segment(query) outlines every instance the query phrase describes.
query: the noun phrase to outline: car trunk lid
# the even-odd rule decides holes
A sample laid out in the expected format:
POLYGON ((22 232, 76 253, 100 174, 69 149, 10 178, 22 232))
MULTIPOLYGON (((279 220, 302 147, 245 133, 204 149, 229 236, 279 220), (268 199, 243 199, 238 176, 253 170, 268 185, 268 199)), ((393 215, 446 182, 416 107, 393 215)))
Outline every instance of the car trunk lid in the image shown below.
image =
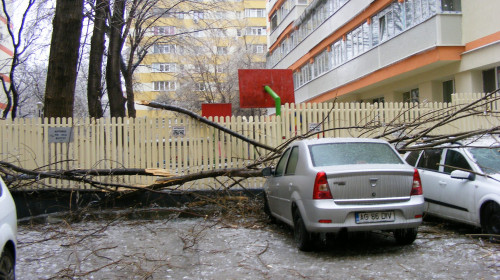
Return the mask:
POLYGON ((412 168, 400 165, 392 166, 392 165, 381 168, 372 166, 341 168, 337 166, 336 170, 327 170, 328 181, 334 201, 339 204, 345 203, 368 204, 391 203, 409 200, 412 186, 414 169, 412 168))

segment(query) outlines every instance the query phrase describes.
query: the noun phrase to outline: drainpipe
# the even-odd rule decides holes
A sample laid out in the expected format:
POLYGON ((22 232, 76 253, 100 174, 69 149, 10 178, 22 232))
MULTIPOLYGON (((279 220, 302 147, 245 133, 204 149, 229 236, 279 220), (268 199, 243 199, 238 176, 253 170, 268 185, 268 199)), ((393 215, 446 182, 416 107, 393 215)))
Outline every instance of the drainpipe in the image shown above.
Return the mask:
POLYGON ((276 116, 280 116, 281 114, 281 98, 268 86, 264 86, 265 91, 273 98, 275 102, 276 112, 276 116))

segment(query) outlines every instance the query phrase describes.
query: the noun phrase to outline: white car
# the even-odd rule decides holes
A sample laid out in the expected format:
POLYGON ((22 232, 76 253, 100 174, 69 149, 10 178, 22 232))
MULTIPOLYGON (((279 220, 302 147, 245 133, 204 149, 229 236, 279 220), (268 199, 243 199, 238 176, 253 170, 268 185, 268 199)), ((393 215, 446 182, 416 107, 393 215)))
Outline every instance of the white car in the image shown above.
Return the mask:
POLYGON ((0 279, 15 279, 15 262, 16 256, 17 234, 17 219, 15 203, 10 193, 2 179, 0 178, 0 246, 1 251, 0 258, 0 279))
POLYGON ((421 178, 425 202, 425 209, 426 213, 443 218, 482 227, 483 232, 490 234, 500 234, 500 141, 495 136, 486 136, 478 139, 470 139, 457 143, 443 145, 421 151, 414 151, 406 154, 405 159, 411 165, 417 167, 421 178))

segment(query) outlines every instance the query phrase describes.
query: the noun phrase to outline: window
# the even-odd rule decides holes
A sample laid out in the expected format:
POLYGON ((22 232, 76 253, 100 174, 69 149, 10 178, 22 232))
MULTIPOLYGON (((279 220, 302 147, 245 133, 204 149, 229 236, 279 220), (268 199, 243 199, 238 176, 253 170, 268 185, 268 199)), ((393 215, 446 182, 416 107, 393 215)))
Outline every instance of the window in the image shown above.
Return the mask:
POLYGON ((151 12, 152 16, 157 17, 168 17, 169 15, 168 10, 164 8, 153 8, 151 12))
POLYGON ((179 19, 183 19, 184 17, 184 13, 182 12, 174 12, 173 11, 172 16, 179 19))
POLYGON ((334 43, 332 47, 333 57, 333 65, 336 66, 342 64, 344 61, 343 45, 343 41, 342 40, 338 40, 338 41, 334 43))
POLYGON ((441 0, 441 10, 444 12, 454 12, 461 11, 461 0, 441 0))
POLYGON ((201 19, 204 19, 204 13, 201 11, 193 11, 193 15, 192 16, 194 21, 197 21, 201 19))
POLYGON ((153 47, 153 53, 158 54, 175 53, 175 45, 165 44, 155 44, 153 47))
POLYGON ((412 89, 411 91, 403 93, 403 102, 410 102, 414 103, 415 102, 419 102, 419 90, 417 87, 416 89, 412 89))
POLYGON ((266 35, 266 29, 261 27, 248 27, 247 30, 247 35, 266 35))
POLYGON ((278 24, 278 18, 277 13, 274 13, 271 17, 270 25, 271 31, 273 31, 277 28, 278 24))
POLYGON ((286 175, 294 175, 295 173, 298 160, 299 153, 299 147, 293 147, 291 151, 286 169, 285 174, 286 175))
POLYGON ((266 17, 265 10, 266 9, 245 9, 245 17, 266 17))
POLYGON ((452 100, 452 95, 454 92, 454 81, 452 80, 447 81, 443 82, 443 102, 451 102, 452 100))
POLYGON ((175 33, 175 27, 173 26, 155 26, 154 29, 154 35, 174 35, 175 33))
POLYGON ((500 173, 500 147, 496 146, 489 148, 470 148, 469 150, 476 162, 484 173, 489 174, 496 174, 500 173))
POLYGON ((497 69, 494 68, 483 71, 483 92, 488 93, 492 92, 500 87, 500 67, 495 68, 497 69))
POLYGON ((385 10, 383 14, 379 16, 379 29, 380 41, 383 41, 388 39, 394 35, 394 20, 393 15, 392 6, 391 6, 385 10))
POLYGON ((225 37, 227 36, 227 32, 226 29, 215 29, 214 32, 214 36, 219 37, 225 37))
POLYGON ((193 33, 192 31, 192 36, 197 38, 204 37, 205 37, 205 35, 204 31, 194 31, 193 33))
POLYGON ((330 64, 329 64, 331 52, 327 52, 326 50, 322 52, 322 53, 315 57, 314 66, 314 77, 318 77, 320 75, 330 70, 330 64))
POLYGON ((254 45, 254 53, 264 53, 265 46, 263 45, 254 45))
POLYGON ((383 97, 380 97, 372 99, 372 103, 383 103, 385 102, 385 98, 383 97))
POLYGON ((217 49, 217 54, 219 55, 223 55, 228 54, 228 49, 229 48, 225 47, 218 46, 217 49))
POLYGON ((418 163, 417 167, 425 169, 437 171, 439 170, 439 166, 442 150, 440 149, 428 149, 430 150, 425 150, 422 154, 418 163))
POLYGON ((472 170, 466 159, 462 154, 457 151, 452 150, 448 150, 446 154, 446 156, 444 165, 444 172, 448 174, 455 170, 467 170, 472 171, 472 170))
POLYGON ((285 168, 289 153, 290 153, 290 149, 287 149, 282 156, 277 165, 275 172, 275 176, 282 176, 285 169, 285 168))
POLYGON ((171 81, 154 81, 153 84, 153 90, 156 91, 174 91, 175 89, 175 82, 171 81))
POLYGON ((204 91, 205 89, 205 84, 203 83, 195 83, 194 87, 195 89, 195 91, 204 91))
POLYGON ((215 69, 216 73, 224 73, 225 71, 224 72, 224 67, 220 65, 216 65, 218 66, 215 66, 215 69))
POLYGON ((358 164, 401 164, 403 163, 400 158, 390 145, 382 143, 341 143, 319 144, 309 146, 309 149, 313 165, 314 167, 358 164))
POLYGON ((420 151, 412 151, 405 159, 408 164, 412 166, 415 166, 417 161, 420 154, 420 151))
POLYGON ((176 72, 176 64, 174 63, 153 63, 152 66, 153 72, 176 72))

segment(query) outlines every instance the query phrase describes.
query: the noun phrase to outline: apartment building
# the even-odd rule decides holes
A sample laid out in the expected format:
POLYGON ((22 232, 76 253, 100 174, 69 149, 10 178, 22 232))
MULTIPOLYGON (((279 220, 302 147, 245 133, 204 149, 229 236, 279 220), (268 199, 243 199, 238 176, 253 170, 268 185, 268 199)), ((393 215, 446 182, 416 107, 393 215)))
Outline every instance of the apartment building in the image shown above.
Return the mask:
MULTIPOLYGON (((155 12, 159 17, 150 29, 147 42, 151 43, 148 53, 135 73, 135 100, 154 100, 178 105, 196 111, 201 111, 201 103, 234 103, 233 107, 238 104, 237 68, 265 68, 267 44, 267 36, 266 4, 265 0, 230 0, 222 1, 199 0, 195 1, 179 1, 163 7, 157 7, 155 12)), ((136 106, 137 116, 164 116, 167 112, 136 106)))
POLYGON ((500 87, 500 21, 496 20, 500 5, 499 0, 312 0, 271 0, 267 5, 270 31, 268 42, 267 67, 274 69, 293 69, 296 102, 329 102, 333 101, 350 102, 450 101, 452 92, 490 92, 500 87))
MULTIPOLYGON (((12 46, 9 42, 9 36, 7 26, 7 19, 2 13, 0 16, 0 75, 7 83, 7 88, 10 82, 9 73, 13 55, 12 46)), ((7 98, 4 92, 3 87, 0 86, 0 116, 6 108, 7 102, 7 98)), ((7 8, 10 8, 10 4, 11 3, 7 2, 7 8)))

